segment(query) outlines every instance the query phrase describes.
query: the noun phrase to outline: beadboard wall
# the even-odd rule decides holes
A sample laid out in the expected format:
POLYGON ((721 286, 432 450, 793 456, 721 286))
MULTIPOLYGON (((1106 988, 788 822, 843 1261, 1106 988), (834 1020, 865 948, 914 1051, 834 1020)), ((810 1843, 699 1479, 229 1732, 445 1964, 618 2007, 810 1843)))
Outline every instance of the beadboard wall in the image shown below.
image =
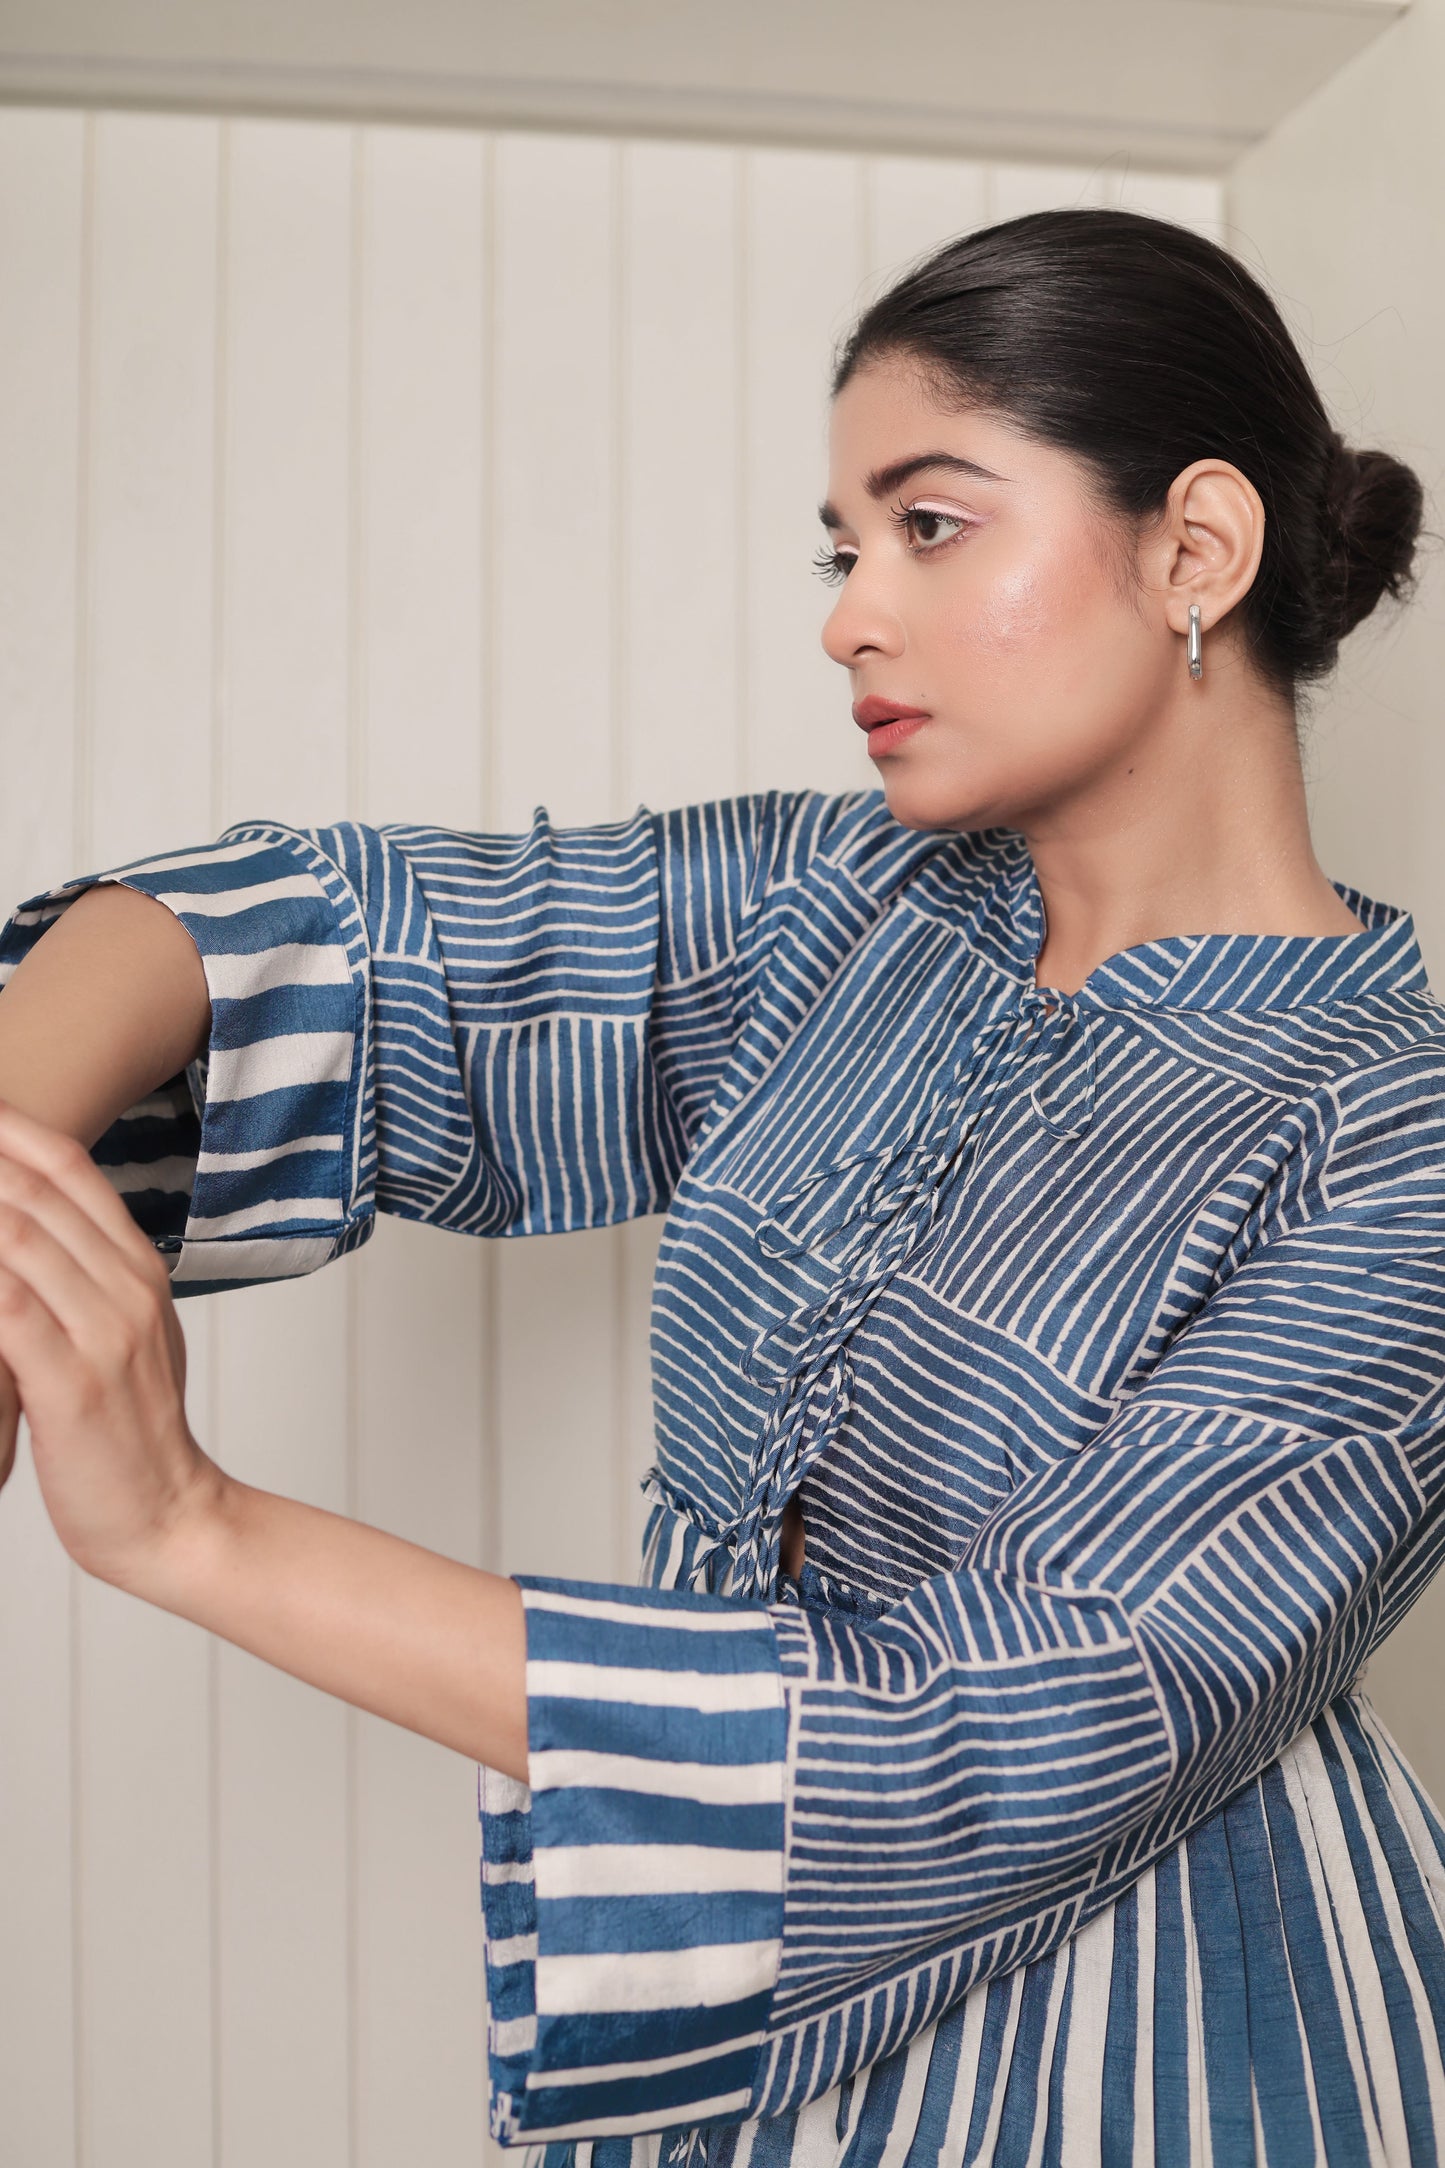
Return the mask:
MULTIPOLYGON (((759 787, 872 783, 841 677, 817 644, 827 600, 812 577, 829 349, 862 299, 909 255, 969 226, 1047 204, 1122 200, 1220 233, 1220 187, 1213 179, 535 134, 12 108, 0 114, 0 861, 6 905, 57 878, 208 838, 234 818, 417 820, 513 829, 540 803, 569 824, 759 787)), ((475 1767, 77 1574, 53 1538, 25 1452, 0 1507, 0 2160, 19 2168, 433 2168, 488 2157, 475 1767)), ((186 1305, 192 1422, 210 1454, 239 1476, 494 1568, 633 1580, 650 1424, 644 1331, 658 1224, 493 1245, 387 1220, 365 1251, 309 1280, 186 1305)))

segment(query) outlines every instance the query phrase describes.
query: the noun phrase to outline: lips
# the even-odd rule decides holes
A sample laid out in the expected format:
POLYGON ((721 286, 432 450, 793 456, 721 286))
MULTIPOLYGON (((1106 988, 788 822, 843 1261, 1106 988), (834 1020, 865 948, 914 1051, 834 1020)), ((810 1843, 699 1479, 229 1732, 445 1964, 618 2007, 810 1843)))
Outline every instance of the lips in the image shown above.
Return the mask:
POLYGON ((860 728, 869 731, 879 726, 900 720, 926 719, 928 712, 878 695, 870 695, 865 699, 854 703, 852 709, 853 718, 860 728))

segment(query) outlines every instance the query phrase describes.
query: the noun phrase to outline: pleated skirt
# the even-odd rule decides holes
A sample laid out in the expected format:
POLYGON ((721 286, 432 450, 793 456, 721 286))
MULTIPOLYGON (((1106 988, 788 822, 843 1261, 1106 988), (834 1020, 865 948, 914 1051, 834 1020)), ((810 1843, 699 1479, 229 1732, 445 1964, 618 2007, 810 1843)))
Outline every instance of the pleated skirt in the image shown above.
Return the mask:
POLYGON ((794 2114, 708 2130, 527 2149, 528 2168, 1138 2168, 1424 2168, 1445 2152, 1445 1825, 1365 1693, 1344 1694, 1261 1776, 1054 1953, 977 1987, 910 2044, 794 2114))

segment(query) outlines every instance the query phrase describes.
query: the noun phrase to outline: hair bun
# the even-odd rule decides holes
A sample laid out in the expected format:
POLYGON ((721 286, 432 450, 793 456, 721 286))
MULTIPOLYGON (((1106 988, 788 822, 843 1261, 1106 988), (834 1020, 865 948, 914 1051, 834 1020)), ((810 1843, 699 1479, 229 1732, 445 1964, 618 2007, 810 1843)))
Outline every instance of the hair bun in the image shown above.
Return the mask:
POLYGON ((1341 639, 1372 610, 1386 591, 1398 599, 1412 585, 1412 567, 1424 512, 1423 489, 1416 472, 1383 450, 1350 448, 1338 433, 1332 434, 1327 451, 1325 482, 1325 519, 1328 532, 1327 560, 1333 574, 1330 607, 1336 638, 1341 639))
POLYGON ((1326 512, 1333 522, 1343 529, 1348 526, 1348 506, 1358 479, 1359 461, 1356 453, 1338 432, 1333 432, 1328 442, 1326 472, 1326 512))

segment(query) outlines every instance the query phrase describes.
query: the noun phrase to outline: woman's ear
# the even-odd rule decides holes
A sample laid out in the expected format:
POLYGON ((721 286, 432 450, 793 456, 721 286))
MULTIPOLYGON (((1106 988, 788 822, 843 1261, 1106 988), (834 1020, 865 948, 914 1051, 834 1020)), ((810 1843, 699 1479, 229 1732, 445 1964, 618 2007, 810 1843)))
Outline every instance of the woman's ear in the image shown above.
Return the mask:
POLYGON ((1260 494, 1239 468, 1221 458, 1203 458, 1182 470, 1171 486, 1163 516, 1150 541, 1151 570, 1170 630, 1187 633, 1190 605, 1198 603, 1204 631, 1219 622, 1249 591, 1257 572, 1263 549, 1265 514, 1260 494))

